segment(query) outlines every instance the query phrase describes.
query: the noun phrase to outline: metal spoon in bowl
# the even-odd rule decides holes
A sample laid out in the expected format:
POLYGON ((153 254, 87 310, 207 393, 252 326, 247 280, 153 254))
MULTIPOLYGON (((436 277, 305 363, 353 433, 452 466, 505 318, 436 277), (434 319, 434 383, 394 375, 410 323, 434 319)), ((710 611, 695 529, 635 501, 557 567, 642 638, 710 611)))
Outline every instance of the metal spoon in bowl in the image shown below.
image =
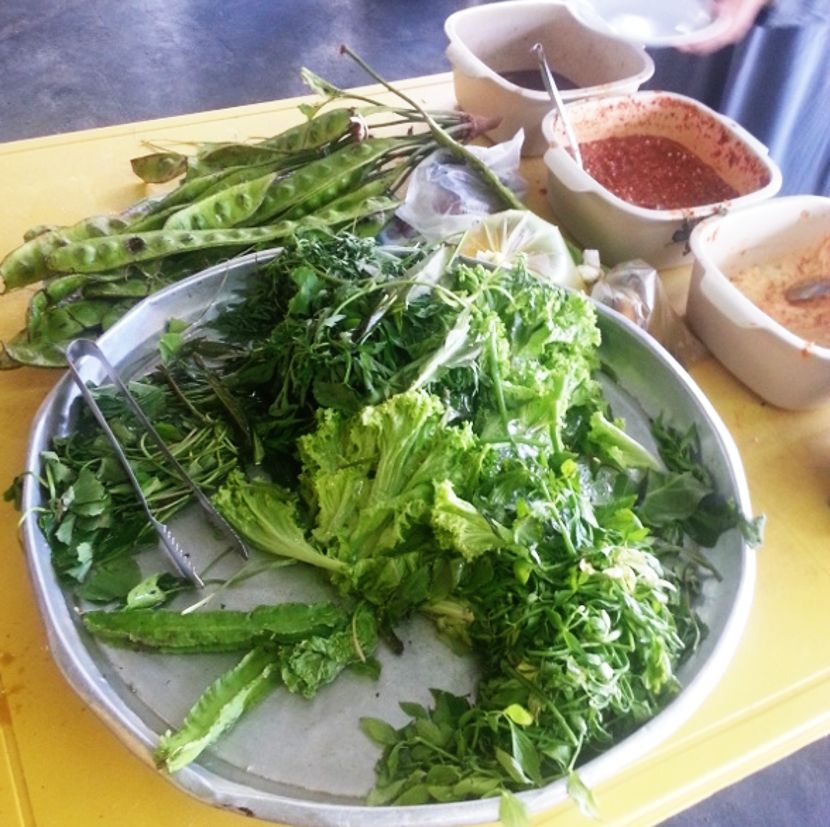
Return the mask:
POLYGON ((808 302, 823 298, 830 295, 830 277, 819 277, 805 280, 794 284, 787 288, 785 292, 785 297, 790 303, 799 304, 808 302))
POLYGON ((559 116, 574 159, 579 167, 584 167, 577 139, 565 111, 565 107, 552 73, 545 57, 544 50, 541 43, 537 43, 531 48, 537 58, 543 82, 548 93, 557 110, 559 116))

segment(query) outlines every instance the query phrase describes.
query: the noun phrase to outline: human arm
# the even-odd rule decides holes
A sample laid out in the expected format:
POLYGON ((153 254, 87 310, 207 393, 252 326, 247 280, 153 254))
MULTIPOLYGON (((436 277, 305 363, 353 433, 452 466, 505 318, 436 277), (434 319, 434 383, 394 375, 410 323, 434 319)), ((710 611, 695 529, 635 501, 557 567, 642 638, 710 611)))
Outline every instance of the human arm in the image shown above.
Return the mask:
POLYGON ((770 0, 715 0, 714 5, 715 16, 719 24, 713 36, 705 40, 684 46, 682 50, 688 52, 696 54, 708 54, 724 47, 738 42, 745 37, 755 22, 762 9, 769 4, 770 0))

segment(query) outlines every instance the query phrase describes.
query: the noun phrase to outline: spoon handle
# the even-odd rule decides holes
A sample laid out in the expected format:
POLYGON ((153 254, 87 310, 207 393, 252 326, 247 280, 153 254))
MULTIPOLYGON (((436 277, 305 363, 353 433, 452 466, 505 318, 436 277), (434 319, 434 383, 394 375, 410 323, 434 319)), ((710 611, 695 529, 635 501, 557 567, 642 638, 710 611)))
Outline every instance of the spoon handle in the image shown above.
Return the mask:
POLYGON ((536 43, 532 48, 537 58, 545 87, 557 110, 560 118, 573 156, 579 167, 583 168, 583 162, 578 142, 565 112, 565 107, 545 56, 541 43, 536 43))

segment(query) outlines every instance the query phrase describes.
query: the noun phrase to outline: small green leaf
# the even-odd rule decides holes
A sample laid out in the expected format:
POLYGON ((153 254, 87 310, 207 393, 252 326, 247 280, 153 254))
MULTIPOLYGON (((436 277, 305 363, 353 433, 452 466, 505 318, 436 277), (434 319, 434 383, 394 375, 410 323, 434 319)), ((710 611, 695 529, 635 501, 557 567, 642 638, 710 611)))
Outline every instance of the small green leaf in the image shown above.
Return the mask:
POLYGON ((363 732, 373 741, 381 745, 388 746, 394 745, 398 740, 398 735, 395 729, 389 724, 381 719, 370 717, 362 717, 360 720, 360 726, 363 732))
POLYGON ((399 706, 402 710, 406 714, 412 718, 428 718, 428 711, 420 704, 409 702, 400 702, 399 706))
POLYGON ((429 802, 431 798, 426 785, 418 784, 407 789, 394 800, 395 806, 409 806, 425 804, 429 802))
POLYGON ((145 608, 154 608, 162 605, 176 592, 184 588, 184 581, 168 573, 158 572, 138 583, 128 593, 126 599, 126 607, 132 609, 145 608))
POLYGON ((569 796, 577 805, 580 811, 585 815, 591 818, 598 819, 599 813, 595 799, 590 789, 586 786, 577 772, 572 770, 567 777, 567 791, 569 796))
POLYGON ((534 718, 528 710, 519 704, 514 703, 505 708, 504 713, 513 722, 521 726, 529 726, 534 722, 534 718))
POLYGON ((511 755, 500 748, 496 748, 495 755, 497 760, 511 779, 521 786, 526 786, 530 784, 530 780, 517 760, 511 755))
POLYGON ((530 827, 530 819, 528 811, 525 804, 512 793, 508 791, 503 791, 500 796, 499 815, 499 819, 504 827, 530 827))
POLYGON ((83 598, 90 601, 102 603, 124 599, 140 579, 141 575, 138 565, 133 557, 121 556, 97 564, 93 566, 84 582, 78 589, 78 594, 83 598))

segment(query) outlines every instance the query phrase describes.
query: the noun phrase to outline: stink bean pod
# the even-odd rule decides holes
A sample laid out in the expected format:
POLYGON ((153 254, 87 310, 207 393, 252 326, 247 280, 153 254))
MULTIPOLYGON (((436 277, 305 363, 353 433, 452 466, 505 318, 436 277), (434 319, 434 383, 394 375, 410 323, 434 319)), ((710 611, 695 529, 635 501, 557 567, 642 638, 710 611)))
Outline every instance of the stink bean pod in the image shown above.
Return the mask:
POLYGON ((328 156, 309 163, 274 183, 267 193, 260 207, 246 223, 252 225, 262 224, 285 215, 303 201, 308 205, 305 213, 310 212, 354 185, 372 165, 401 145, 401 138, 379 138, 347 145, 328 156))
POLYGON ((203 198, 191 205, 174 213, 164 224, 164 230, 202 230, 237 226, 254 214, 261 204, 268 189, 276 178, 275 172, 221 190, 213 195, 203 198))
POLYGON ((74 293, 79 289, 91 278, 85 274, 77 274, 76 273, 49 278, 44 284, 43 291, 51 303, 56 303, 65 299, 74 293))
POLYGON ((285 228, 279 225, 270 226, 193 231, 175 231, 161 230, 144 233, 128 233, 73 243, 53 251, 49 257, 49 265, 54 271, 85 273, 104 271, 132 263, 160 258, 180 253, 218 247, 242 247, 267 241, 279 237, 285 233, 285 228))
POLYGON ((389 195, 400 176, 399 170, 390 170, 366 182, 361 186, 338 197, 308 217, 309 220, 314 219, 327 225, 332 226, 359 219, 371 215, 393 209, 401 204, 399 199, 389 195))
POLYGON ((94 216, 82 220, 73 225, 50 230, 37 235, 11 251, 0 263, 0 292, 33 283, 51 275, 47 259, 51 253, 62 246, 81 240, 105 236, 119 232, 127 226, 127 222, 119 216, 94 216))
POLYGON ((349 132, 354 114, 354 110, 349 108, 337 108, 318 115, 302 124, 292 127, 277 135, 263 141, 259 145, 268 148, 292 153, 321 148, 341 138, 349 132))
POLYGON ((199 155, 194 159, 190 161, 188 169, 190 177, 195 177, 231 167, 271 165, 278 165, 290 162, 285 153, 254 144, 226 144, 217 146, 209 151, 199 155))
POLYGON ((89 284, 82 286, 82 293, 85 298, 111 299, 116 298, 143 298, 150 294, 151 285, 148 280, 140 278, 130 278, 125 280, 111 281, 102 281, 92 280, 89 284))
POLYGON ((31 241, 31 240, 48 232, 58 229, 57 225, 47 225, 41 224, 30 228, 23 234, 23 242, 31 241))

